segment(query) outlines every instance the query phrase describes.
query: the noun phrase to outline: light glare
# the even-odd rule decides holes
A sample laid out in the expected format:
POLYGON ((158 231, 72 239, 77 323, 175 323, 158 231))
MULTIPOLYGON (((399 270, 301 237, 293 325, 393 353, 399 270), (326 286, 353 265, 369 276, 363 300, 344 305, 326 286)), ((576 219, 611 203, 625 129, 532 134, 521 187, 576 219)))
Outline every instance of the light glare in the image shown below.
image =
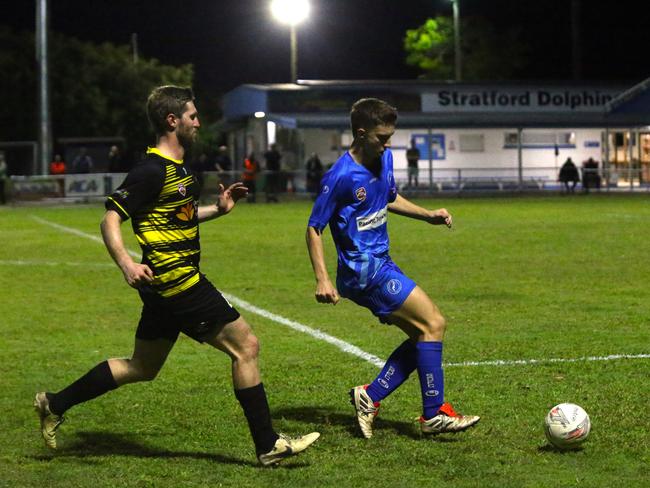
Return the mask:
POLYGON ((254 114, 255 118, 261 118, 265 117, 265 112, 261 111, 256 111, 254 114))
POLYGON ((270 145, 275 143, 276 141, 276 136, 277 128, 276 123, 272 121, 268 121, 267 124, 267 143, 270 145))
POLYGON ((273 0, 271 3, 271 10, 273 15, 278 21, 292 25, 296 25, 306 19, 309 13, 310 7, 308 0, 273 0))

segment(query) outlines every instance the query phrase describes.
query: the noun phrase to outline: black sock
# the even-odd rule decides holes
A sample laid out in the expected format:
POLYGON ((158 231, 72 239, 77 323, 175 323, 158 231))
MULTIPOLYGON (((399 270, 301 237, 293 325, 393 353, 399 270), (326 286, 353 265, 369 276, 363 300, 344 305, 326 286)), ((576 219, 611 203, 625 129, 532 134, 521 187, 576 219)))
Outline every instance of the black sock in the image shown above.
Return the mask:
POLYGON ((235 395, 241 406, 247 419, 249 427, 255 446, 257 454, 266 453, 272 450, 278 437, 277 433, 273 430, 270 413, 270 410, 264 388, 262 383, 252 387, 243 389, 235 389, 235 395))
POLYGON ((47 393, 50 411, 56 415, 61 415, 66 411, 73 406, 97 397, 109 391, 118 388, 112 374, 107 360, 100 363, 79 379, 64 389, 55 394, 47 393))

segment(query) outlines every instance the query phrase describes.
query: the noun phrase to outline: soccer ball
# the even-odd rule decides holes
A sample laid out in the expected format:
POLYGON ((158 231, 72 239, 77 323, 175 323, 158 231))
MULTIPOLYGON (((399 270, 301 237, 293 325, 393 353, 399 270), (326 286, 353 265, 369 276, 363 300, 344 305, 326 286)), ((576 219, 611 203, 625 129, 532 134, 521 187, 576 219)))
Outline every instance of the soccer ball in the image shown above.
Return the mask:
POLYGON ((555 447, 563 450, 568 449, 575 449, 585 441, 589 434, 591 426, 590 418, 584 409, 577 405, 569 403, 563 403, 555 406, 549 411, 545 419, 545 433, 548 440, 555 447))

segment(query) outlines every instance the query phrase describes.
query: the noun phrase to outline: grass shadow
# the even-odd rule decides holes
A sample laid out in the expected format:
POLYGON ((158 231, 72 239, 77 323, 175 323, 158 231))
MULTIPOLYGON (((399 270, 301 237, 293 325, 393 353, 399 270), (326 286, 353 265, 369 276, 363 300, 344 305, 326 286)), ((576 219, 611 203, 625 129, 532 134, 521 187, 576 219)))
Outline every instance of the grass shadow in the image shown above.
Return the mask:
MULTIPOLYGON (((304 407, 289 407, 274 409, 272 414, 274 418, 285 418, 307 424, 311 424, 340 427, 344 429, 353 437, 362 437, 352 407, 348 413, 343 413, 338 410, 312 406, 306 406, 304 407)), ((381 411, 373 425, 375 432, 388 429, 392 430, 395 434, 418 440, 424 438, 415 422, 408 422, 389 419, 381 416, 381 411)), ((449 442, 457 442, 457 439, 447 436, 431 436, 426 438, 429 441, 446 443, 449 442)))
POLYGON ((563 455, 579 452, 583 451, 585 449, 581 446, 575 447, 568 449, 561 449, 556 447, 549 443, 545 444, 545 445, 538 447, 537 451, 541 453, 551 453, 563 455))
POLYGON ((130 456, 144 458, 183 458, 202 459, 224 464, 247 465, 257 467, 257 463, 251 461, 214 453, 195 451, 178 451, 158 448, 146 445, 139 441, 134 434, 126 433, 112 433, 100 431, 83 431, 75 433, 76 438, 61 447, 51 454, 31 456, 35 460, 48 461, 58 457, 70 457, 83 458, 101 456, 130 456))

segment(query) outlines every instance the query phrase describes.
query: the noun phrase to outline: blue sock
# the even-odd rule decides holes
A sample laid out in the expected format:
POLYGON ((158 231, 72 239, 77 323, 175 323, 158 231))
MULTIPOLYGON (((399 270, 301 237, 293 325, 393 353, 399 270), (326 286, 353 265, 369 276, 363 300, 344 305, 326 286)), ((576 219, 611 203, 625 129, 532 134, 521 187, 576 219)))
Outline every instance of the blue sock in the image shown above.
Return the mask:
POLYGON ((369 386, 366 391, 370 397, 374 402, 378 402, 385 398, 402 384, 416 368, 416 349, 414 345, 410 340, 407 340, 394 350, 386 362, 381 372, 369 386))
POLYGON ((444 379, 442 365, 442 342, 417 342, 416 347, 417 366, 420 382, 423 405, 423 415, 426 420, 435 416, 444 401, 444 379))

